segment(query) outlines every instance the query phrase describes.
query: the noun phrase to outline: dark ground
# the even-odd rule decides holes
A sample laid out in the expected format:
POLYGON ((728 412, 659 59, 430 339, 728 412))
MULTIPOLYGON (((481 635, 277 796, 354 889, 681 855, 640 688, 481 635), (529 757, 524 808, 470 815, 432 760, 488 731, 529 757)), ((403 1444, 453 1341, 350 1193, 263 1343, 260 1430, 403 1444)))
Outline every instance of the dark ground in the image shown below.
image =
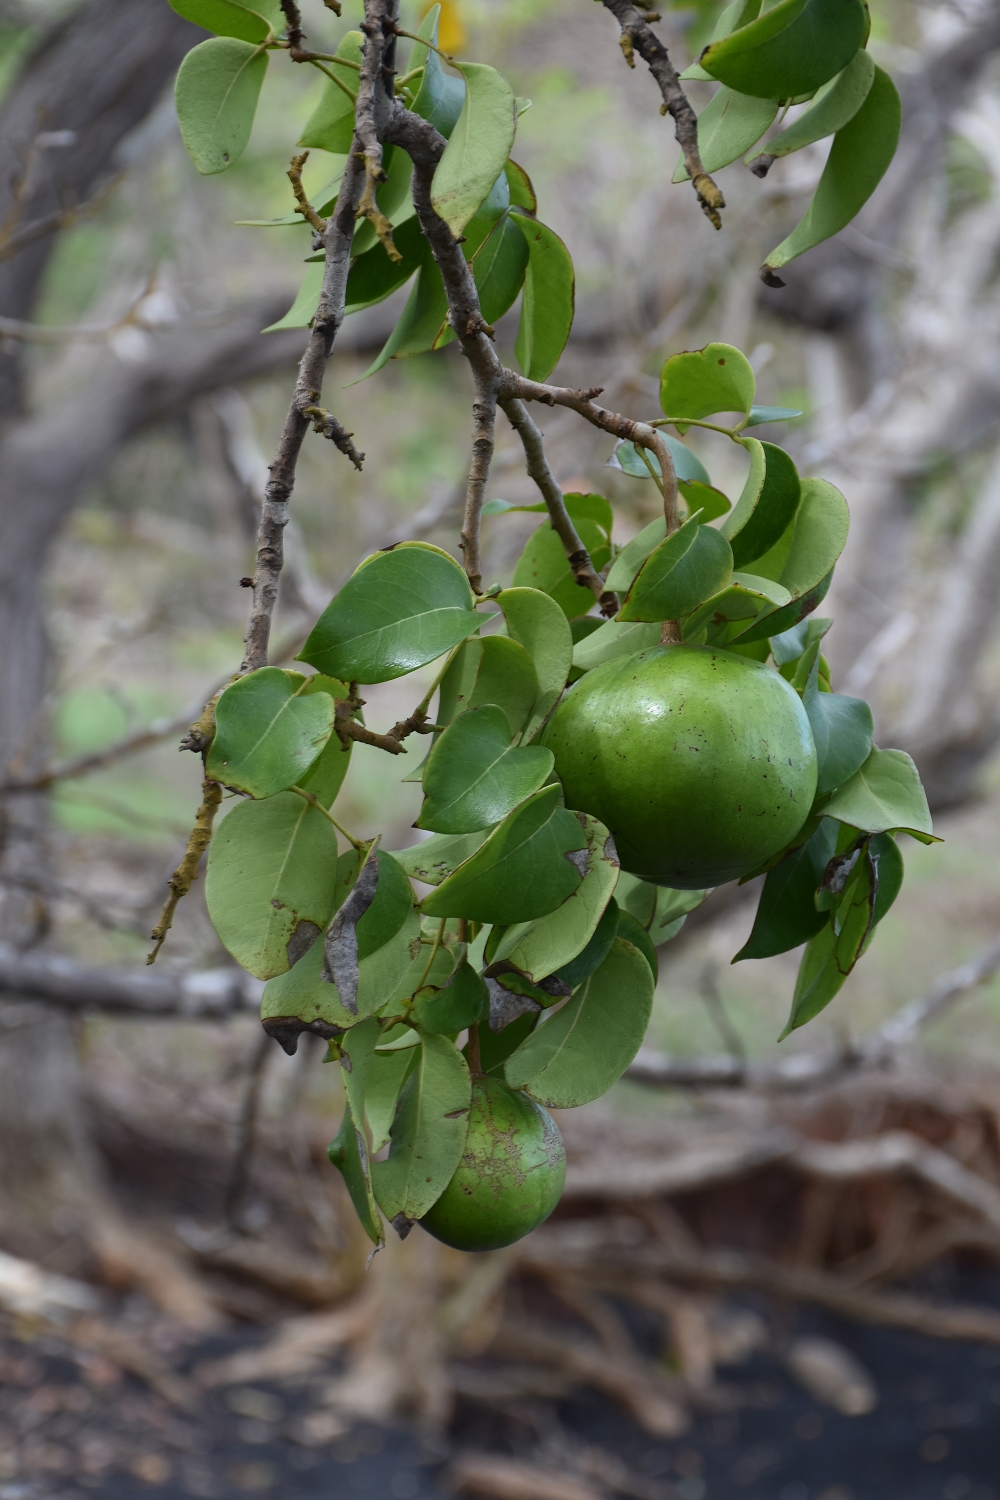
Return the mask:
MULTIPOLYGON (((746 1364, 724 1372, 725 1385, 741 1389, 753 1404, 697 1417, 688 1433, 676 1441, 654 1441, 604 1398, 588 1393, 552 1403, 524 1401, 497 1408, 461 1401, 447 1438, 428 1438, 407 1429, 363 1428, 332 1437, 317 1384, 294 1390, 263 1385, 205 1393, 195 1414, 179 1413, 101 1356, 87 1355, 53 1337, 7 1319, 0 1343, 0 1500, 181 1500, 190 1496, 232 1500, 249 1494, 298 1500, 316 1496, 427 1500, 441 1496, 449 1456, 464 1449, 486 1450, 554 1468, 552 1445, 598 1446, 616 1455, 656 1500, 1000 1500, 1000 1348, 942 1341, 759 1304, 778 1343, 792 1333, 823 1333, 849 1348, 869 1371, 879 1389, 879 1406, 869 1416, 849 1418, 819 1406, 791 1380, 777 1354, 759 1354, 746 1364)), ((938 1274, 932 1291, 1000 1305, 1000 1279, 993 1273, 938 1274)), ((260 1340, 260 1331, 212 1339, 188 1351, 182 1368, 260 1340)))

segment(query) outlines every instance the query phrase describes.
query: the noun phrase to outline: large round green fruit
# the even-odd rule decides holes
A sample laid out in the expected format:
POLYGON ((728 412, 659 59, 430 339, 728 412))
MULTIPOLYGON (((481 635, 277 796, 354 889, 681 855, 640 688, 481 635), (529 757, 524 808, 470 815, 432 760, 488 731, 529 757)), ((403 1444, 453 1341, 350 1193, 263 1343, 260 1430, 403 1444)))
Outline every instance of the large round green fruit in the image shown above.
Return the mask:
POLYGON ((739 877, 773 855, 794 837, 810 811, 817 784, 817 759, 808 718, 797 693, 776 671, 754 660, 718 649, 670 645, 605 662, 575 683, 558 706, 541 740, 555 754, 555 769, 562 782, 568 807, 595 815, 612 831, 623 869, 652 882, 685 890, 711 887, 739 877))
POLYGON ((559 1201, 565 1179, 566 1155, 559 1129, 546 1110, 523 1094, 494 1079, 482 1076, 473 1078, 468 1135, 462 1161, 442 1195, 419 1222, 431 1235, 448 1245, 466 1251, 494 1250, 514 1243, 547 1218, 559 1201))

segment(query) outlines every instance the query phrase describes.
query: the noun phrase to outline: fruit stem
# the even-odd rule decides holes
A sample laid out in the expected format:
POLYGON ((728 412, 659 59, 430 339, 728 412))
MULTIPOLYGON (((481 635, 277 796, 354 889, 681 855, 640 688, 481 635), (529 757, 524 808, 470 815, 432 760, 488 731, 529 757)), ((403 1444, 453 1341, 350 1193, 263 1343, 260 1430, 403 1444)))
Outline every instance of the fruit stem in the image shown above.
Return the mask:
POLYGON ((679 622, 675 620, 666 620, 662 623, 660 645, 681 645, 683 641, 679 622))
POLYGON ((478 1024, 474 1023, 469 1029, 467 1048, 467 1060, 470 1072, 473 1078, 483 1076, 481 1061, 480 1044, 478 1024))

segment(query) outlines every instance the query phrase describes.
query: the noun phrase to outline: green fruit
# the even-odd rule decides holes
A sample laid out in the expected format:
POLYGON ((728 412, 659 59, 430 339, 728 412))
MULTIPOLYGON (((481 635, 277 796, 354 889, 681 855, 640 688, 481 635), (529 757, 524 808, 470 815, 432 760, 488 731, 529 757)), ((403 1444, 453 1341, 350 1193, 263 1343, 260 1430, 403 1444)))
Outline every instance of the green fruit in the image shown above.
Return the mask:
POLYGON ((419 1222, 433 1237, 455 1248, 474 1252, 498 1249, 516 1242, 548 1217, 559 1201, 565 1179, 566 1157, 560 1132, 548 1112, 525 1095, 490 1077, 473 1077, 468 1135, 461 1163, 441 1196, 419 1222))
POLYGON ((788 844, 808 817, 817 786, 817 760, 809 722, 798 695, 776 671, 751 659, 708 647, 662 646, 604 663, 572 686, 556 710, 541 740, 555 754, 555 769, 564 787, 567 806, 597 816, 612 832, 624 870, 661 885, 684 889, 712 887, 741 876, 788 844))

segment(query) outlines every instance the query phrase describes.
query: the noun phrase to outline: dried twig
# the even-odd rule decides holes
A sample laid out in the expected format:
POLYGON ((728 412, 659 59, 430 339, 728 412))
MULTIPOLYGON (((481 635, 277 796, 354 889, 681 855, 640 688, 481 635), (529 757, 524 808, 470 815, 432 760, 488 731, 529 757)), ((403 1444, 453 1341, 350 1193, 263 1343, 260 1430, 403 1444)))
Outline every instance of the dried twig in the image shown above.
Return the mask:
POLYGON ((250 1012, 258 1008, 263 985, 241 970, 229 967, 183 974, 151 973, 146 970, 92 968, 61 956, 21 950, 0 942, 0 994, 28 997, 72 1011, 98 1010, 109 1013, 178 1020, 219 1020, 231 1015, 250 1012))
POLYGON ((716 229, 721 229, 720 210, 725 207, 724 196, 702 165, 698 147, 697 117, 688 100, 664 45, 656 35, 647 21, 629 0, 601 0, 606 8, 613 13, 620 24, 622 51, 629 66, 634 67, 633 52, 639 53, 659 87, 663 98, 661 113, 669 113, 674 119, 676 138, 682 150, 687 170, 703 211, 716 229))
POLYGON ((214 820, 223 795, 223 788, 220 783, 207 779, 203 783, 203 800, 199 807, 183 858, 168 882, 169 893, 160 921, 151 934, 154 945, 147 957, 147 964, 154 963, 171 928, 178 903, 188 891, 196 879, 201 859, 211 840, 214 820))

